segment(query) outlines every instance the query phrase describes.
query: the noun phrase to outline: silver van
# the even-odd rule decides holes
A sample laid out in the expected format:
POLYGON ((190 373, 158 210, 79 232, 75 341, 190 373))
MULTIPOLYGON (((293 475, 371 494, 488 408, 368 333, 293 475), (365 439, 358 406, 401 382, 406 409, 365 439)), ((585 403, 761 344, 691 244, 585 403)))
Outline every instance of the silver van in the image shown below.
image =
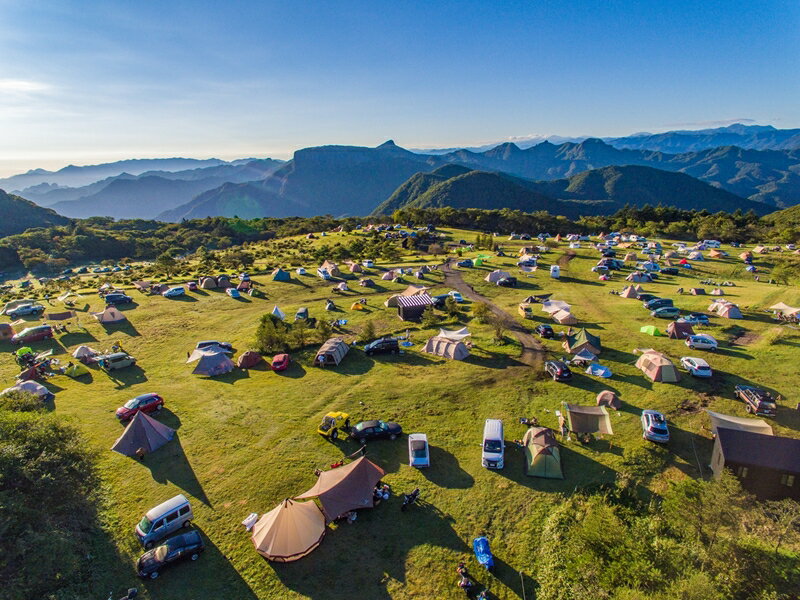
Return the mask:
POLYGON ((150 549, 154 543, 184 526, 188 527, 193 517, 192 510, 188 500, 182 493, 149 510, 135 528, 136 535, 140 542, 146 549, 150 549))
POLYGON ((496 419, 486 419, 484 427, 482 449, 482 466, 491 469, 502 469, 504 466, 504 429, 502 420, 496 419))

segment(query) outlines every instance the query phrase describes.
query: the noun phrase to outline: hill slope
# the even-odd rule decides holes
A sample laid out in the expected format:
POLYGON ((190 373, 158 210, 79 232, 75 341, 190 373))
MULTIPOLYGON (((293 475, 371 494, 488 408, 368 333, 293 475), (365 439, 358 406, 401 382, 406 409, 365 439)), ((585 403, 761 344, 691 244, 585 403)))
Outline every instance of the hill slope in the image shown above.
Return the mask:
POLYGON ((15 195, 8 194, 4 191, 0 190, 0 230, 0 236, 4 236, 21 233, 30 228, 45 227, 70 223, 68 219, 50 209, 40 207, 25 199, 15 195))

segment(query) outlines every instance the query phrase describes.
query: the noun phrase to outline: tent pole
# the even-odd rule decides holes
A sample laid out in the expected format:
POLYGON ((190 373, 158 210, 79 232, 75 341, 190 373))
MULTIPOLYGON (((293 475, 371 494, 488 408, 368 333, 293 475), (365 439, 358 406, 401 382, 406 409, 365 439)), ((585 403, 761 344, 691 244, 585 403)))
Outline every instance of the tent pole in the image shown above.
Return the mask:
POLYGON ((523 598, 523 600, 526 600, 526 596, 524 580, 523 576, 521 571, 517 572, 519 573, 521 583, 523 598))

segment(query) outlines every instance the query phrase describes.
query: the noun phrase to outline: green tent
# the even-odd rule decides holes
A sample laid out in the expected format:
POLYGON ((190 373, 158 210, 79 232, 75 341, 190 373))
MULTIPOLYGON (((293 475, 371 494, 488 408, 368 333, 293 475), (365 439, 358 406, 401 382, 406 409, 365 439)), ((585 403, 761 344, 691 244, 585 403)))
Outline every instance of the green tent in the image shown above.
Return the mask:
POLYGON ((652 325, 641 326, 640 331, 641 333, 645 333, 652 336, 663 336, 662 332, 656 327, 652 325))
POLYGON ((289 272, 285 271, 278 267, 272 273, 272 280, 280 282, 287 282, 291 280, 291 276, 289 272))
POLYGON ((474 265, 477 266, 482 266, 483 264, 483 259, 479 258, 478 258, 474 261, 474 265))
POLYGON ((542 427, 530 427, 526 433, 523 440, 526 460, 525 466, 527 475, 537 477, 563 479, 560 458, 560 451, 554 433, 551 429, 542 427))
POLYGON ((28 354, 33 354, 34 352, 32 348, 25 346, 27 347, 23 347, 19 348, 16 352, 16 357, 21 357, 28 354))
POLYGON ((89 371, 87 367, 80 363, 75 363, 65 368, 64 375, 74 378, 89 374, 89 371))
POLYGON ((582 328, 576 331, 569 330, 565 340, 562 345, 566 351, 573 354, 585 349, 597 356, 601 353, 602 349, 600 338, 590 333, 586 329, 582 328))

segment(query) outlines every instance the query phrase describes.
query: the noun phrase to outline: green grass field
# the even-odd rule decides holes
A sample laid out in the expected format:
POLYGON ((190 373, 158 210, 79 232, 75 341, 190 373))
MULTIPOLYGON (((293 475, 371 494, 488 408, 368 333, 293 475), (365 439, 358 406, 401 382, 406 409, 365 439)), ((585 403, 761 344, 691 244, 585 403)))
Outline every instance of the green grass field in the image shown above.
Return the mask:
MULTIPOLYGON (((604 381, 578 372, 571 384, 558 384, 516 360, 521 346, 509 334, 505 344, 494 343, 491 326, 471 322, 467 303, 458 325, 470 325, 475 348, 467 361, 445 361, 418 351, 432 331, 410 324, 412 346, 402 355, 369 357, 354 347, 338 368, 317 369, 310 365, 317 342, 296 355, 288 372, 276 374, 262 367, 211 379, 192 375, 185 356, 199 339, 230 340, 240 353, 251 347, 259 317, 277 305, 291 318, 298 306, 308 306, 312 317, 325 318, 324 299, 332 296, 340 308, 347 339, 352 341, 367 320, 374 320, 379 333, 404 333, 409 326, 381 303, 406 285, 379 280, 386 263, 368 271, 379 287, 372 289, 357 287, 337 298, 316 275, 294 275, 291 283, 274 283, 266 275, 253 277, 268 298, 234 300, 217 290, 199 291, 177 301, 130 292, 138 305, 125 311, 129 322, 104 328, 86 312, 78 312, 83 330, 61 335, 51 343, 33 344, 37 351, 52 346, 61 360, 80 343, 104 350, 118 339, 139 364, 110 376, 96 369, 79 381, 56 375, 46 383, 57 395, 53 410, 79 427, 98 454, 106 501, 100 516, 109 538, 98 540, 87 585, 94 598, 138 584, 142 598, 195 600, 293 598, 459 598, 454 568, 463 559, 497 599, 532 597, 536 567, 533 556, 544 517, 569 493, 614 481, 625 449, 643 444, 638 416, 643 408, 659 409, 670 418, 672 462, 650 485, 653 493, 682 477, 709 477, 710 439, 701 427, 708 422, 702 407, 744 417, 744 406, 733 398, 732 387, 743 380, 758 383, 783 396, 773 425, 777 435, 799 436, 800 424, 796 386, 798 330, 775 322, 763 309, 780 300, 792 305, 800 304, 800 291, 740 276, 735 258, 697 263, 693 271, 643 286, 649 292, 674 298, 679 308, 706 311, 712 296, 676 296, 676 287, 692 288, 705 276, 736 281, 725 293, 744 310, 745 320, 730 321, 714 317, 707 331, 722 342, 719 352, 690 351, 681 341, 639 334, 640 325, 668 323, 651 318, 640 302, 608 294, 623 287, 622 276, 603 283, 590 270, 599 253, 583 247, 562 269, 562 280, 551 280, 545 267, 528 278, 513 266, 519 242, 501 242, 510 257, 489 259, 482 267, 463 270, 464 279, 513 315, 520 300, 531 293, 553 293, 552 298, 569 302, 580 323, 603 340, 602 362, 615 372, 604 381), (301 493, 313 485, 315 471, 358 449, 354 441, 329 442, 315 433, 319 420, 329 410, 345 410, 356 420, 378 418, 400 422, 406 433, 427 432, 432 448, 432 468, 420 472, 407 466, 406 439, 369 443, 369 457, 387 471, 386 480, 397 495, 420 486, 424 503, 403 514, 397 496, 373 510, 363 511, 354 525, 332 526, 321 546, 309 556, 291 564, 269 564, 256 553, 241 522, 250 512, 266 513, 284 498, 301 493), (505 419, 507 441, 524 436, 518 417, 537 416, 544 425, 555 427, 561 401, 592 405, 603 388, 618 392, 624 407, 611 416, 615 436, 583 445, 566 441, 562 452, 563 482, 525 477, 522 450, 510 445, 505 470, 493 473, 480 466, 480 443, 484 418, 505 419), (138 582, 133 566, 141 551, 132 530, 144 511, 178 493, 189 495, 208 550, 199 561, 176 566, 156 581, 138 582), (156 418, 178 430, 176 439, 140 463, 108 450, 122 430, 113 411, 132 396, 153 391, 164 396, 167 409, 156 418), (650 383, 635 367, 634 347, 655 347, 677 360, 688 353, 706 358, 716 373, 710 381, 693 380, 685 373, 679 384, 650 383), (473 536, 488 535, 499 566, 493 576, 479 572, 470 548, 473 536), (486 284, 482 277, 496 267, 518 274, 521 285, 514 290, 486 284), (367 311, 349 311, 350 302, 366 295, 367 311)), ((10 386, 17 371, 6 341, 0 368, 3 382, 10 386)), ((90 310, 101 310, 102 302, 92 290, 83 290, 90 310)), ((559 341, 545 341, 547 356, 563 356, 559 341)), ((564 256, 565 245, 543 256, 546 266, 564 256)), ((426 276, 435 293, 442 293, 440 272, 426 276)), ((455 240, 476 238, 470 231, 448 231, 455 240)), ((526 326, 548 321, 541 311, 526 326)), ((455 328, 456 320, 443 318, 441 326, 455 328)))

